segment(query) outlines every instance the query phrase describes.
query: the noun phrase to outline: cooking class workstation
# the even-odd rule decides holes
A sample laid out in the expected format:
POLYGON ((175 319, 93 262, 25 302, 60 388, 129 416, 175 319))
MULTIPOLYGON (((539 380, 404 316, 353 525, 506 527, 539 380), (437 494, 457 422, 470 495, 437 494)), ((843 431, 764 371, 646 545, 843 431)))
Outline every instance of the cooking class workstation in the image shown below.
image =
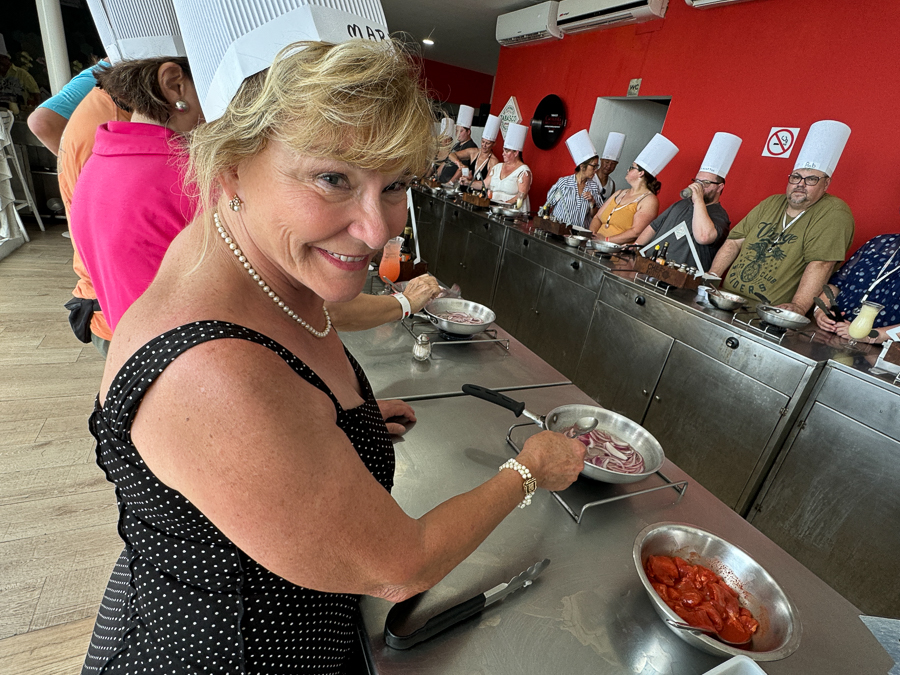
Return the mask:
MULTIPOLYGON (((807 520, 822 511, 821 496, 840 482, 838 473, 819 462, 817 474, 791 488, 797 468, 812 450, 795 427, 833 400, 816 401, 823 381, 835 370, 859 379, 884 396, 895 397, 893 385, 865 372, 877 352, 864 347, 846 351, 792 330, 781 336, 761 335, 758 321, 732 325, 732 314, 710 308, 692 291, 663 292, 636 281, 626 259, 599 258, 533 231, 528 224, 497 219, 429 194, 415 193, 421 253, 443 284, 459 283, 464 297, 495 309, 497 335, 510 338, 510 350, 501 343, 433 348, 427 362, 412 358, 415 331, 399 323, 343 338, 370 374, 377 396, 413 399, 419 421, 397 445, 397 479, 394 494, 406 511, 418 516, 446 497, 473 487, 515 452, 505 438, 510 425, 521 422, 508 412, 460 393, 456 383, 466 381, 506 390, 541 413, 568 402, 598 403, 640 422, 659 439, 668 458, 661 472, 636 485, 614 486, 581 479, 558 500, 543 492, 533 519, 517 509, 466 563, 425 596, 403 626, 411 626, 517 575, 546 557, 552 562, 534 583, 467 621, 403 652, 385 646, 382 635, 389 604, 367 598, 363 605, 371 662, 375 672, 493 672, 508 662, 553 668, 550 658, 567 658, 573 672, 653 672, 664 663, 673 664, 674 672, 703 673, 724 660, 688 646, 659 620, 643 589, 630 552, 636 535, 647 525, 667 521, 692 523, 742 548, 771 573, 797 607, 802 634, 796 652, 783 660, 761 663, 770 672, 887 672, 891 661, 859 619, 859 614, 896 615, 897 597, 870 588, 821 552, 821 544, 768 509, 766 500, 790 498, 807 520), (713 459, 721 452, 728 471, 691 464, 696 449, 713 459), (670 398, 692 414, 678 426, 667 419, 665 405, 670 398), (731 387, 745 395, 742 408, 719 416, 731 387), (648 488, 656 490, 584 509, 585 504, 648 488), (528 281, 509 272, 515 262, 533 274, 528 281), (856 593, 854 605, 810 572, 810 568, 847 596, 856 593), (593 371, 584 355, 593 339, 593 371), (535 375, 527 383, 516 379, 524 371, 535 375), (527 542, 525 556, 514 541, 527 542), (856 361, 843 366, 831 357, 856 361), (748 456, 738 463, 729 452, 748 456), (627 345, 633 358, 620 358, 627 345), (635 616, 624 617, 623 603, 635 616), (618 582, 608 589, 607 575, 618 582)), ((829 532, 850 549, 845 559, 872 558, 847 543, 858 531, 885 536, 864 512, 845 503, 829 532)), ((890 533, 886 550, 875 551, 875 565, 894 565, 890 533)), ((888 465, 879 486, 896 479, 888 465)), ((535 427, 519 427, 511 435, 534 433, 535 427)), ((867 471, 864 464, 854 484, 859 489, 867 471)), ((886 436, 880 426, 868 419, 868 429, 886 436)))

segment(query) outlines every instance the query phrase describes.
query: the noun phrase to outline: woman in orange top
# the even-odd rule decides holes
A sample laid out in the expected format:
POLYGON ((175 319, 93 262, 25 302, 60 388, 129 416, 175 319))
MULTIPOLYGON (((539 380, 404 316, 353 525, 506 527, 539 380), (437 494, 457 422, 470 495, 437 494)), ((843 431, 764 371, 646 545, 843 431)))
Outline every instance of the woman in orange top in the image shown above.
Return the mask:
POLYGON ((591 222, 590 228, 593 233, 606 241, 622 244, 632 243, 658 214, 659 206, 657 195, 661 185, 655 177, 634 163, 625 175, 630 188, 616 192, 609 198, 591 222))

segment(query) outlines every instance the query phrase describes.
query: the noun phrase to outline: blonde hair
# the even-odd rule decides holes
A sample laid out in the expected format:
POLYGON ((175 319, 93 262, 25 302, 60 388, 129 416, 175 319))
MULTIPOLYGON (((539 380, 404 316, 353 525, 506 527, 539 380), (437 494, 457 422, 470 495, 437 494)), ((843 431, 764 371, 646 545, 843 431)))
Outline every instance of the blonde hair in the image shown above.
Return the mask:
POLYGON ((263 151, 269 139, 276 139, 298 152, 317 157, 332 157, 367 170, 419 173, 431 163, 436 148, 432 107, 420 83, 419 72, 399 41, 392 39, 377 43, 357 39, 336 45, 322 42, 296 42, 281 51, 270 68, 246 79, 220 119, 196 128, 191 137, 189 175, 196 185, 204 212, 209 212, 219 196, 218 175, 263 151))

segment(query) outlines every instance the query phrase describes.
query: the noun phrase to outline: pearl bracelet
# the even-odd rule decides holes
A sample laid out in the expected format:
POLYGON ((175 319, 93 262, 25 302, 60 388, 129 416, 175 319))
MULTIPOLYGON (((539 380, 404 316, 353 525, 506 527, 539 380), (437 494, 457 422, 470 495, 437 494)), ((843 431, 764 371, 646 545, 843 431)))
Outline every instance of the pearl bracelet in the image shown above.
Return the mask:
POLYGON ((407 297, 402 293, 398 292, 393 294, 393 296, 400 304, 402 309, 402 313, 401 320, 410 316, 412 312, 411 311, 411 305, 407 297))
POLYGON ((514 459, 509 459, 500 466, 498 472, 507 469, 511 469, 517 471, 523 479, 523 487, 525 494, 523 501, 517 507, 524 508, 531 504, 533 494, 535 493, 537 486, 536 479, 533 478, 529 469, 514 459))

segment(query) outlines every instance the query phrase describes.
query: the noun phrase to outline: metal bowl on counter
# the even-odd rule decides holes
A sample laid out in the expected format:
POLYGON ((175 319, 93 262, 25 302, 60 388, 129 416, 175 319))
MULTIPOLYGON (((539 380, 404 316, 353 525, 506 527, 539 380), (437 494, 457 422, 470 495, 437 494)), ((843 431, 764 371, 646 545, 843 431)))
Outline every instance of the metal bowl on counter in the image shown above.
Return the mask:
POLYGON ((430 302, 424 307, 424 311, 429 320, 441 330, 452 335, 473 335, 489 328, 496 318, 495 313, 490 309, 477 303, 459 298, 438 298, 430 302), (441 316, 450 313, 463 313, 478 321, 477 323, 464 323, 451 320, 441 316))
POLYGON ((460 186, 455 183, 446 183, 441 185, 442 191, 449 196, 451 196, 459 192, 460 192, 460 186))
POLYGON ((722 310, 731 311, 742 307, 748 300, 740 295, 708 287, 707 292, 707 296, 711 304, 717 308, 722 310))
POLYGON ((761 304, 757 306, 757 313, 760 318, 770 324, 784 328, 798 330, 811 322, 808 318, 798 313, 773 306, 761 304))
POLYGON ((494 204, 489 208, 494 215, 499 215, 506 218, 515 218, 520 217, 524 214, 521 211, 498 204, 494 204))
POLYGON ((600 239, 595 239, 592 243, 592 248, 606 254, 611 254, 620 252, 624 247, 624 245, 611 242, 604 241, 600 239))
POLYGON ((786 658, 799 647, 802 629, 797 609, 771 575, 742 549, 709 532, 688 524, 665 522, 649 525, 637 535, 633 548, 633 560, 640 579, 656 612, 665 624, 681 639, 704 652, 722 657, 744 655, 756 661, 773 661, 786 658), (750 643, 740 646, 730 645, 703 633, 670 625, 669 621, 684 622, 661 598, 648 579, 644 568, 647 558, 652 555, 677 556, 692 564, 704 565, 720 576, 738 594, 741 605, 751 611, 759 626, 750 643))
POLYGON ((566 235, 565 240, 566 244, 571 247, 577 247, 588 242, 589 238, 585 236, 577 235, 566 235))

